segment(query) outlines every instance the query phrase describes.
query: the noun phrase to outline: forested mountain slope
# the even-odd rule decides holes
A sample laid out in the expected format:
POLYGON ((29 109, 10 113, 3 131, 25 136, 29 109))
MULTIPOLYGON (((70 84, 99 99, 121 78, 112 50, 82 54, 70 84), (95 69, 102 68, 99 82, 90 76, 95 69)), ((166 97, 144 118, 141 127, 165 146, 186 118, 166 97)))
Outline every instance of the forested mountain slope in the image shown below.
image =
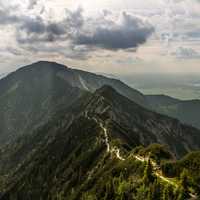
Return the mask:
POLYGON ((11 139, 15 139, 20 135, 28 133, 30 129, 32 129, 46 123, 57 111, 69 106, 85 92, 93 92, 97 89, 105 84, 112 85, 121 93, 133 100, 143 105, 145 104, 145 99, 143 95, 137 91, 129 87, 120 81, 108 78, 87 72, 68 68, 67 67, 56 63, 41 61, 28 66, 26 66, 12 73, 0 80, 0 119, 1 123, 0 130, 0 145, 4 144, 11 139))
POLYGON ((45 125, 35 130, 29 137, 25 136, 20 138, 15 142, 1 149, 1 158, 0 167, 2 200, 21 199, 116 199, 141 199, 146 198, 151 194, 160 199, 167 187, 169 190, 166 195, 171 195, 171 199, 178 199, 182 193, 164 182, 152 172, 147 177, 145 170, 149 169, 149 164, 136 159, 134 149, 140 145, 146 146, 155 142, 167 145, 174 157, 180 157, 189 151, 200 148, 200 135, 198 130, 181 124, 178 120, 163 116, 147 110, 118 93, 114 89, 109 86, 104 86, 98 90, 93 94, 86 94, 76 101, 70 106, 58 113, 45 125), (155 191, 155 187, 160 189, 155 191))

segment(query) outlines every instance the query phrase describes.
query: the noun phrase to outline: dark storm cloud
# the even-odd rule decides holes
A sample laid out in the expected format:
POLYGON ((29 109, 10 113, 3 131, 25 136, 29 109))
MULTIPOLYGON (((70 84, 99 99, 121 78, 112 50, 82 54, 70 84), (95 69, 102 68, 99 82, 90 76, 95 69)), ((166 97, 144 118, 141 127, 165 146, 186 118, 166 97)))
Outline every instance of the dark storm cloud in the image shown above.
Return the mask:
POLYGON ((130 15, 124 12, 123 15, 122 23, 120 24, 115 23, 110 26, 105 26, 100 24, 92 33, 82 33, 78 35, 75 39, 75 44, 80 45, 89 45, 112 50, 123 49, 135 48, 146 41, 149 36, 153 33, 154 29, 153 27, 147 24, 146 24, 140 19, 130 15))

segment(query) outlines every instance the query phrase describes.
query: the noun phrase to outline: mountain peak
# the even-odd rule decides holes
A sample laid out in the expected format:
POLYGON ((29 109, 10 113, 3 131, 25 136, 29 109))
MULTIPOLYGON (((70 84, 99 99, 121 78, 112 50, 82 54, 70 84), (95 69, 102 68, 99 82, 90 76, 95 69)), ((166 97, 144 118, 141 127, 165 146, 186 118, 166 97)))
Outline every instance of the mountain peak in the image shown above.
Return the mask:
POLYGON ((68 67, 64 65, 56 62, 46 61, 41 60, 41 61, 36 62, 32 64, 30 65, 32 65, 40 67, 59 67, 66 68, 68 67))
POLYGON ((34 63, 31 64, 34 65, 55 65, 63 66, 67 67, 64 65, 56 62, 41 60, 38 61, 34 63))
POLYGON ((25 71, 23 70, 27 71, 31 69, 33 70, 37 70, 39 71, 43 69, 43 70, 46 69, 44 70, 49 69, 67 69, 68 67, 62 64, 60 64, 56 62, 45 61, 41 60, 42 61, 38 61, 31 64, 27 66, 25 66, 21 68, 18 70, 16 71, 25 71))

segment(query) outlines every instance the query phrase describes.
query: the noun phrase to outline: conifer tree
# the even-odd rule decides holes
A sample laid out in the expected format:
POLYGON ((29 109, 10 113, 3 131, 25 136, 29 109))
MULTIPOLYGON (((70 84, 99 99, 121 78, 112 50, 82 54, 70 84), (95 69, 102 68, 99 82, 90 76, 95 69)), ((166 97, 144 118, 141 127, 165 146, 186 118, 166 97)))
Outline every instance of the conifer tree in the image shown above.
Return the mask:
POLYGON ((188 171, 185 169, 184 169, 181 174, 180 177, 180 189, 179 193, 178 200, 183 200, 188 198, 189 197, 188 184, 188 171))
MULTIPOLYGON (((163 194, 162 199, 165 200, 170 200, 171 199, 170 194, 170 192, 169 185, 165 185, 163 190, 163 194)), ((172 196, 172 195, 171 194, 171 196, 172 196)))
POLYGON ((184 169, 181 174, 180 177, 180 182, 181 188, 182 186, 184 190, 188 190, 188 171, 185 169, 184 169))
POLYGON ((153 176, 153 170, 152 165, 150 159, 149 159, 146 165, 146 168, 145 168, 143 180, 145 185, 147 185, 152 182, 154 177, 153 176))

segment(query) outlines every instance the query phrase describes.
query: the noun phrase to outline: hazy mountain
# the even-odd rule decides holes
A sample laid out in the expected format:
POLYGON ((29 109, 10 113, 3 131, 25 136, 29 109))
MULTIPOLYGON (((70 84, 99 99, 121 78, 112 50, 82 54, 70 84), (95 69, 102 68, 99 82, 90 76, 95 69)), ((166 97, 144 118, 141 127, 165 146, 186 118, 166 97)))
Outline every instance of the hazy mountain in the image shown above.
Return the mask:
POLYGON ((11 139, 15 139, 19 135, 29 132, 29 129, 33 129, 44 124, 58 111, 70 105, 84 93, 93 92, 104 85, 109 85, 116 89, 121 94, 125 96, 144 107, 147 107, 161 113, 178 119, 185 123, 190 124, 196 127, 200 127, 200 120, 198 116, 200 107, 199 101, 182 101, 167 96, 155 95, 149 95, 145 96, 136 90, 131 88, 119 80, 109 78, 80 70, 72 69, 56 63, 41 61, 28 66, 26 66, 12 73, 0 80, 0 118, 1 122, 0 131, 0 144, 4 144, 11 139))
POLYGON ((27 132, 37 126, 44 124, 56 112, 64 107, 67 107, 83 93, 88 91, 92 92, 105 84, 111 85, 122 94, 142 105, 145 105, 145 98, 141 93, 129 87, 120 81, 118 80, 106 78, 106 77, 78 70, 68 68, 65 66, 55 63, 42 61, 22 68, 10 74, 1 80, 0 81, 0 119, 1 123, 0 130, 0 145, 6 142, 10 139, 16 138, 17 136, 27 132))
MULTIPOLYGON (((156 199, 160 199, 168 183, 162 181, 157 171, 159 169, 155 166, 147 177, 145 170, 146 163, 144 157, 136 157, 135 153, 141 156, 146 156, 140 152, 148 152, 149 156, 152 148, 154 157, 159 152, 159 159, 172 159, 173 157, 165 150, 159 147, 153 147, 139 151, 134 148, 140 145, 148 145, 155 142, 168 145, 174 156, 179 157, 190 151, 200 148, 200 131, 191 127, 183 125, 177 120, 147 110, 125 97, 109 86, 104 86, 96 91, 93 95, 89 93, 85 94, 68 107, 58 113, 45 125, 37 129, 30 134, 21 137, 16 141, 8 145, 1 149, 0 157, 1 191, 3 200, 20 199, 101 199, 141 199, 145 198, 150 194, 158 195, 156 199), (158 193, 153 190, 156 188, 160 188, 158 193), (154 185, 154 189, 150 186, 154 185)), ((183 195, 173 184, 178 184, 178 176, 171 180, 169 185, 173 186, 171 194, 172 199, 178 199, 177 195, 183 195)))
POLYGON ((65 70, 65 67, 57 64, 49 63, 38 64, 40 63, 23 68, 22 68, 4 78, 0 82, 0 119, 1 123, 0 130, 0 142, 1 144, 6 142, 10 139, 14 139, 19 135, 27 132, 31 129, 42 124, 46 123, 53 113, 54 113, 60 109, 69 105, 83 93, 79 88, 72 87, 63 79, 58 77, 56 71, 65 70))
POLYGON ((162 95, 147 95, 146 98, 152 109, 160 113, 173 117, 178 119, 183 123, 189 124, 195 127, 200 128, 200 121, 199 117, 200 109, 200 100, 186 100, 184 101, 177 99, 172 98, 168 96, 162 95))

